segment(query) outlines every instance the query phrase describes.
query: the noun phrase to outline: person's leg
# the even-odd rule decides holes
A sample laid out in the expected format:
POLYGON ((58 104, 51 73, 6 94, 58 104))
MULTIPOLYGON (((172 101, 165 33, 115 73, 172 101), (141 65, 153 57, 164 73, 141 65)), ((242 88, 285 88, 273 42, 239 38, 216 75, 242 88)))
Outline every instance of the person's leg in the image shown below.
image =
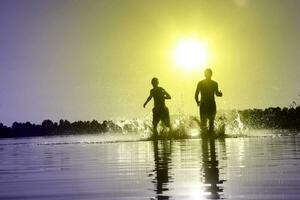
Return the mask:
POLYGON ((209 130, 208 130, 210 134, 213 134, 214 132, 214 125, 215 115, 211 115, 209 118, 209 130))
POLYGON ((163 121, 164 125, 170 129, 171 129, 170 119, 169 112, 168 108, 166 107, 163 112, 162 119, 162 123, 163 121))
POLYGON ((155 138, 157 138, 158 134, 157 128, 158 122, 154 121, 153 122, 153 133, 152 137, 155 138))
POLYGON ((200 105, 200 121, 201 131, 205 132, 207 129, 207 114, 204 106, 202 105, 200 105))
POLYGON ((159 122, 159 117, 156 110, 153 109, 153 122, 152 120, 153 128, 153 134, 152 136, 154 139, 157 138, 158 135, 157 126, 159 122))
POLYGON ((201 117, 201 130, 205 132, 207 131, 207 115, 206 114, 202 114, 201 117))
POLYGON ((210 108, 209 119, 209 133, 212 134, 214 133, 214 122, 216 114, 216 107, 215 103, 213 104, 212 104, 210 108))

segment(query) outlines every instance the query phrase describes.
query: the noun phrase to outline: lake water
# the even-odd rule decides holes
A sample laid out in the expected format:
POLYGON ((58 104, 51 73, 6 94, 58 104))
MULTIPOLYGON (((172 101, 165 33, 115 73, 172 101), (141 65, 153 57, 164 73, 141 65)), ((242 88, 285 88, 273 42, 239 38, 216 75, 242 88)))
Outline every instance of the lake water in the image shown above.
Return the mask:
POLYGON ((39 199, 55 200, 60 199, 64 200, 103 199, 107 200, 118 199, 124 200, 161 199, 177 199, 192 200, 215 199, 300 199, 300 136, 294 135, 280 136, 276 134, 267 134, 263 136, 230 138, 209 141, 198 139, 163 141, 136 141, 136 136, 116 136, 118 141, 109 137, 94 135, 59 137, 45 137, 14 139, 0 139, 0 199, 6 200, 13 199, 28 199, 32 200, 39 199))

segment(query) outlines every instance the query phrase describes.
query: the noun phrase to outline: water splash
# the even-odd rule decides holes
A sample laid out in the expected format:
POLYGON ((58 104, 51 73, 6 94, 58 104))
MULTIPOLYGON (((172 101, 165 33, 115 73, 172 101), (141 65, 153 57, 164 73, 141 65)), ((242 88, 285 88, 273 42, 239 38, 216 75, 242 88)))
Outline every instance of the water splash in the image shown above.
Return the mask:
MULTIPOLYGON (((166 127, 159 123, 158 127, 158 131, 161 139, 169 139, 171 138, 175 139, 198 138, 201 136, 200 126, 200 122, 199 117, 181 114, 171 116, 171 124, 172 128, 170 129, 166 127)), ((248 128, 244 125, 242 121, 239 113, 235 110, 236 111, 221 112, 216 116, 215 125, 215 130, 216 134, 225 134, 230 137, 235 137, 244 136, 248 128)), ((115 122, 115 125, 114 130, 118 130, 123 134, 137 134, 142 139, 149 139, 152 134, 152 119, 149 117, 145 117, 144 119, 122 120, 115 122)))
POLYGON ((226 120, 225 125, 226 123, 225 131, 227 135, 236 136, 236 137, 245 135, 248 130, 248 129, 244 124, 241 119, 241 117, 238 111, 236 110, 232 110, 234 111, 229 111, 225 113, 226 117, 226 120))

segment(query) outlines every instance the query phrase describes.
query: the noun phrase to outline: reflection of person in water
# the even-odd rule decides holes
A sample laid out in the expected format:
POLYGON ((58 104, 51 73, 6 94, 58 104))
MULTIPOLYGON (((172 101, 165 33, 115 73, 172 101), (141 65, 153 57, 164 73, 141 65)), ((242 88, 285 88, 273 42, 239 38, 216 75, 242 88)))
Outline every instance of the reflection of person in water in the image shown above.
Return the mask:
POLYGON ((154 77, 151 81, 151 83, 153 87, 150 91, 150 94, 143 106, 146 107, 147 103, 153 98, 154 99, 153 118, 153 134, 154 138, 157 137, 158 133, 157 130, 157 126, 160 121, 162 121, 164 125, 170 128, 170 122, 169 111, 165 104, 165 99, 171 99, 171 97, 163 88, 158 86, 159 82, 157 78, 154 77))
POLYGON ((217 184, 221 184, 225 181, 223 180, 219 180, 219 164, 216 153, 215 146, 215 140, 211 139, 203 139, 202 142, 202 147, 203 159, 202 161, 204 173, 204 177, 205 181, 203 182, 206 184, 205 189, 206 187, 206 192, 210 192, 210 196, 211 195, 209 199, 219 199, 220 197, 220 192, 223 192, 223 188, 217 184))
POLYGON ((216 109, 215 96, 221 97, 222 96, 222 92, 218 90, 218 83, 212 80, 211 81, 212 74, 212 70, 208 68, 209 69, 206 69, 204 73, 206 78, 198 83, 197 88, 195 94, 195 99, 197 104, 200 108, 200 112, 201 126, 202 131, 206 131, 207 129, 207 120, 209 120, 209 133, 213 133, 214 129, 214 121, 216 113, 216 109), (198 99, 199 93, 201 94, 201 100, 198 99))
POLYGON ((170 168, 169 164, 171 161, 171 141, 161 141, 160 143, 156 139, 153 143, 154 149, 154 160, 155 164, 154 173, 155 178, 152 182, 156 185, 155 190, 154 190, 157 196, 156 199, 160 200, 164 200, 169 199, 169 195, 165 195, 162 193, 169 190, 168 185, 170 181, 171 183, 171 176, 169 173, 170 168))

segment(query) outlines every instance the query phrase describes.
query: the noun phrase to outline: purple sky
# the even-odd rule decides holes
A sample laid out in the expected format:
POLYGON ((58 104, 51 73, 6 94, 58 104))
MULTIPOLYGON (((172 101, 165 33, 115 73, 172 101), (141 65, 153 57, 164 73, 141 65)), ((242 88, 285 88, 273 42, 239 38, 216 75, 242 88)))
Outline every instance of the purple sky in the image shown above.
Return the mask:
POLYGON ((168 105, 172 114, 183 113, 194 114, 198 112, 192 97, 197 81, 203 78, 201 70, 191 74, 181 72, 173 66, 167 54, 179 37, 189 35, 196 35, 209 41, 213 50, 215 59, 213 67, 214 75, 224 93, 224 97, 218 101, 219 109, 238 108, 263 108, 271 106, 287 106, 293 101, 299 102, 300 50, 300 40, 299 15, 300 1, 295 0, 275 1, 261 0, 243 1, 239 0, 225 1, 146 1, 133 0, 129 1, 70 0, 0 0, 0 121, 8 126, 14 121, 29 121, 39 123, 45 119, 58 120, 62 118, 70 120, 98 120, 142 117, 151 115, 151 105, 145 110, 142 105, 151 88, 150 79, 154 76, 158 76, 163 87, 170 92, 173 98, 168 105))

